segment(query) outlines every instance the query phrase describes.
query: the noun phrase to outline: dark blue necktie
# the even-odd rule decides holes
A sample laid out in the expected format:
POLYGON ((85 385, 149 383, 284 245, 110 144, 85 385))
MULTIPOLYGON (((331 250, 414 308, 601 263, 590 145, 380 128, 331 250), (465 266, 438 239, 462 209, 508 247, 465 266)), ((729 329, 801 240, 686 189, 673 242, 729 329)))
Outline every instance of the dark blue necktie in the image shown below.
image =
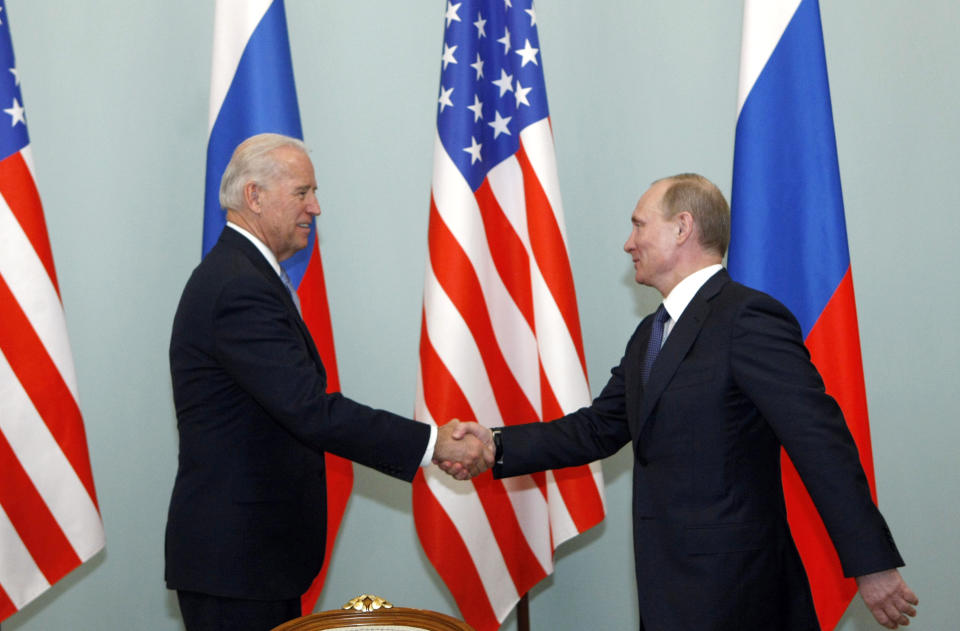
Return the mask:
POLYGON ((647 382, 654 362, 661 348, 663 340, 664 325, 666 321, 670 317, 662 303, 655 313, 650 337, 641 369, 641 375, 644 386, 647 382))

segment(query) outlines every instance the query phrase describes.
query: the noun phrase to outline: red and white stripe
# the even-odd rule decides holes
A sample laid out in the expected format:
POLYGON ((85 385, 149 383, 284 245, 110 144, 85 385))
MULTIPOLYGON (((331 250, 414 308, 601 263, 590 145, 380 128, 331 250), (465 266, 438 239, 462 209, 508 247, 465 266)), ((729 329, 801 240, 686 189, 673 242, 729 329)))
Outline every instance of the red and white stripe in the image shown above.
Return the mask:
MULTIPOLYGON (((454 417, 492 427, 553 419, 590 403, 577 305, 568 255, 550 124, 546 118, 522 130, 518 152, 492 169, 479 189, 474 193, 436 138, 415 418, 442 425, 454 417)), ((522 595, 553 570, 553 552, 559 544, 601 521, 605 512, 602 477, 597 465, 495 481, 488 472, 471 482, 455 482, 434 466, 423 470, 414 481, 414 516, 423 548, 453 594, 465 619, 479 631, 496 630, 522 595)))
POLYGON ((93 482, 82 419, 77 400, 77 386, 55 271, 40 200, 35 187, 29 146, 0 162, 0 375, 0 574, 0 621, 11 615, 104 547, 104 535, 93 482))

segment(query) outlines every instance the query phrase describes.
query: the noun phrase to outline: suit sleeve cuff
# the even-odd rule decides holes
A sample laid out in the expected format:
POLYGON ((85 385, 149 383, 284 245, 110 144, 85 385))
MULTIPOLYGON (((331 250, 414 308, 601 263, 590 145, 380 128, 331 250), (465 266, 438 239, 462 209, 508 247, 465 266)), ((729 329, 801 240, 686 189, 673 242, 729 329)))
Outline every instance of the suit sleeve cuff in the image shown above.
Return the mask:
POLYGON ((421 460, 420 467, 425 467, 431 464, 437 438, 438 430, 436 425, 430 424, 430 435, 425 452, 421 460))

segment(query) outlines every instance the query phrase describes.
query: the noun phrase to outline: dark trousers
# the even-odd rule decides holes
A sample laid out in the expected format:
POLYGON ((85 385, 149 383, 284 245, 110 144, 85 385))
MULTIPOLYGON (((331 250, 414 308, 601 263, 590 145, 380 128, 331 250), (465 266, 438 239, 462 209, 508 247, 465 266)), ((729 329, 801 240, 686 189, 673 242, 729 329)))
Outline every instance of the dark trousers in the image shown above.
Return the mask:
POLYGON ((186 631, 267 631, 287 621, 301 616, 300 598, 276 601, 263 601, 228 598, 193 592, 177 590, 178 600, 186 631))

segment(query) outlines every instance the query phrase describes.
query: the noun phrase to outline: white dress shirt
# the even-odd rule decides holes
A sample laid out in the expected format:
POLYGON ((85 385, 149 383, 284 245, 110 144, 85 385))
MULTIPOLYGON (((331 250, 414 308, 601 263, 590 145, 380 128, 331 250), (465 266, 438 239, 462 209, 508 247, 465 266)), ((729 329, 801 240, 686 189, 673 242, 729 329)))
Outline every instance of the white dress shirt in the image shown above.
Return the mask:
POLYGON ((695 295, 710 278, 723 268, 721 264, 712 264, 689 275, 676 285, 664 299, 663 304, 670 318, 664 323, 664 332, 661 347, 686 308, 695 295))

